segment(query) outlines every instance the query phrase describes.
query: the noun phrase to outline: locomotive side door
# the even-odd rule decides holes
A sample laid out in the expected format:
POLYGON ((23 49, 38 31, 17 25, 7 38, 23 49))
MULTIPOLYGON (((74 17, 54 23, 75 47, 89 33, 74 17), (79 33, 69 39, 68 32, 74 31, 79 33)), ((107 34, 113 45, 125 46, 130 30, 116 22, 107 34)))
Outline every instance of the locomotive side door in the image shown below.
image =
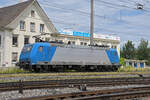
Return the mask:
POLYGON ((40 62, 44 60, 44 57, 43 46, 39 46, 38 48, 37 55, 38 56, 36 56, 38 60, 36 61, 40 62))
POLYGON ((43 61, 46 62, 50 59, 48 59, 49 57, 48 53, 49 55, 48 51, 49 53, 49 51, 47 46, 41 46, 38 48, 37 57, 38 61, 41 62, 43 61))

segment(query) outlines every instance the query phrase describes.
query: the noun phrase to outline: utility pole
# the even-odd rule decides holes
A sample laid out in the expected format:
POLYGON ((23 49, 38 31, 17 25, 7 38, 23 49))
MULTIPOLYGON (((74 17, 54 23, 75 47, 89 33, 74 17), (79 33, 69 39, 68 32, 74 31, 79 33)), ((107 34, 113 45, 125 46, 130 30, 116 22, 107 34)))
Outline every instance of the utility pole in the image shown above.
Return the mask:
POLYGON ((90 23, 90 44, 91 46, 94 45, 93 39, 94 25, 94 0, 91 0, 91 10, 90 23))

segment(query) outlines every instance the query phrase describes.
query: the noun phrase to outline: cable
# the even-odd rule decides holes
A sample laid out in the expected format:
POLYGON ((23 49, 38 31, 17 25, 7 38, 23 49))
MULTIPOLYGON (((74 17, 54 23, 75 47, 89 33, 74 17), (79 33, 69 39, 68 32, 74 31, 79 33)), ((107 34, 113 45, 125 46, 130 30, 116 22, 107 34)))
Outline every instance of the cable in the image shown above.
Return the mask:
MULTIPOLYGON (((64 9, 67 11, 75 11, 81 13, 83 13, 83 15, 88 15, 89 16, 91 14, 83 11, 71 9, 69 10, 64 9)), ((64 21, 65 22, 61 21, 53 21, 53 23, 57 23, 67 25, 65 24, 69 25, 73 25, 72 26, 76 24, 72 23, 67 23, 64 21)), ((109 30, 105 28, 94 27, 96 28, 94 29, 101 29, 106 30, 110 32, 113 30, 109 30)), ((119 33, 127 34, 129 33, 124 32, 120 32, 114 31, 116 34, 116 32, 119 33)), ((53 8, 63 9, 64 10, 62 7, 60 8, 56 6, 53 8)), ((89 26, 82 25, 78 25, 84 27, 88 27, 89 29, 89 26)), ((114 4, 110 5, 116 7, 116 5, 112 5, 114 4)), ((99 17, 102 18, 104 18, 104 16, 99 17)), ((46 23, 48 20, 45 20, 46 23)), ((119 21, 121 20, 117 20, 115 21, 119 21)), ((114 19, 110 19, 113 20, 114 22, 114 19)), ((96 16, 98 17, 97 14, 96 16)), ((40 18, 39 20, 41 20, 40 18)), ((106 2, 105 3, 106 5, 106 2)), ((44 3, 44 5, 45 5, 45 4, 44 3)), ((49 7, 49 4, 48 5, 49 7)), ((125 6, 125 8, 126 8, 126 7, 125 6)), ((131 8, 131 7, 130 6, 130 8, 131 8)), ((43 19, 44 19, 44 18, 43 17, 43 19)), ((60 19, 60 18, 59 17, 59 19, 60 19)), ((131 24, 130 23, 130 25, 131 25, 131 24)), ((129 34, 129 35, 130 35, 131 34, 129 34)), ((141 36, 141 35, 140 34, 140 36, 141 36)))
MULTIPOLYGON (((90 13, 85 12, 83 11, 71 9, 67 9, 62 7, 59 7, 52 5, 41 3, 44 7, 46 4, 46 7, 59 9, 59 10, 68 11, 74 11, 79 13, 83 15, 87 15, 90 16, 90 13)), ((95 17, 104 18, 102 19, 106 18, 105 16, 94 14, 95 17)), ((113 20, 120 21, 117 19, 111 18, 107 18, 108 20, 115 21, 113 20)))
POLYGON ((122 7, 126 8, 135 9, 126 5, 124 5, 116 4, 104 1, 100 0, 101 1, 97 0, 95 1, 99 2, 110 5, 118 7, 122 7))
MULTIPOLYGON (((118 32, 116 33, 120 33, 122 32, 118 32)), ((125 7, 124 5, 123 7, 125 7)), ((82 26, 81 24, 80 26, 82 26)), ((105 1, 105 3, 106 3, 106 2, 105 1)), ((122 8, 122 5, 121 6, 122 8)), ((55 5, 55 7, 56 7, 56 6, 55 5)), ((57 8, 58 8, 58 7, 57 6, 57 8)), ((131 7, 130 6, 130 8, 131 8, 131 7)), ((69 10, 70 10, 70 9, 69 8, 69 10)), ((71 10, 72 10, 72 9, 71 8, 71 10)), ((87 14, 87 13, 86 12, 86 14, 87 14)), ((108 30, 107 29, 107 31, 108 31, 108 30)), ((109 31, 110 31, 110 30, 109 29, 109 31)), ((116 32, 116 31, 115 30, 115 32, 116 32)), ((126 34, 126 33, 125 32, 125 34, 126 34)))
MULTIPOLYGON (((100 0, 101 1, 97 0, 95 1, 103 3, 109 5, 111 5, 117 7, 127 8, 131 9, 138 10, 138 9, 125 5, 116 4, 104 1, 100 0)), ((145 9, 142 10, 150 13, 150 11, 149 11, 145 9)))

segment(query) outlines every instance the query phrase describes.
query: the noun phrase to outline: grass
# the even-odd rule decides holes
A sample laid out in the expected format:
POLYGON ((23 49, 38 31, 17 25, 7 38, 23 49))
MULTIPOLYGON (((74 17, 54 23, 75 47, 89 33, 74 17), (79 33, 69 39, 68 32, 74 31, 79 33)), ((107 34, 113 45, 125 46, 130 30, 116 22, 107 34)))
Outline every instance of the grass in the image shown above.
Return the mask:
POLYGON ((13 74, 22 73, 26 73, 29 72, 22 69, 15 67, 10 67, 8 68, 0 68, 0 74, 13 74))
POLYGON ((144 73, 150 73, 150 68, 146 67, 148 68, 137 68, 129 66, 125 67, 120 67, 118 70, 118 72, 144 72, 142 73, 146 72, 144 73))
POLYGON ((121 74, 119 75, 124 74, 150 74, 150 68, 134 68, 129 66, 127 67, 123 67, 119 68, 117 72, 72 72, 56 73, 27 73, 29 72, 16 67, 4 68, 0 68, 0 75, 1 73, 0 77, 25 77, 36 76, 34 77, 39 76, 59 76, 57 77, 62 76, 82 76, 82 77, 94 75, 96 76, 97 75, 113 75, 118 74, 116 75, 121 74))
MULTIPOLYGON (((40 79, 40 78, 28 80, 28 79, 23 81, 31 81, 46 80, 58 80, 62 79, 60 80, 71 79, 84 79, 101 78, 120 78, 127 77, 125 78, 138 77, 140 76, 117 76, 120 75, 126 75, 130 74, 134 75, 139 74, 150 74, 150 68, 134 68, 129 66, 127 67, 123 67, 119 68, 117 72, 72 72, 56 73, 27 73, 29 72, 15 67, 9 68, 1 68, 0 71, 0 78, 11 77, 28 77, 33 76, 31 77, 45 76, 43 77, 50 76, 56 76, 56 78, 54 79, 53 77, 52 79, 48 78, 40 79), (71 77, 58 77, 60 76, 73 76, 71 77), (96 76, 98 75, 109 75, 107 76, 96 76)), ((0 83, 7 82, 15 82, 15 80, 0 80, 0 83)))
POLYGON ((129 71, 131 72, 77 72, 73 73, 75 72, 71 73, 73 72, 65 73, 22 73, 10 74, 6 74, 0 75, 0 78, 5 77, 27 77, 34 76, 32 77, 36 76, 34 77, 43 76, 59 76, 57 77, 62 76, 79 76, 84 77, 89 76, 89 77, 93 75, 93 76, 96 75, 94 76, 99 75, 116 75, 121 74, 119 75, 124 74, 150 74, 150 72, 133 72, 129 71))

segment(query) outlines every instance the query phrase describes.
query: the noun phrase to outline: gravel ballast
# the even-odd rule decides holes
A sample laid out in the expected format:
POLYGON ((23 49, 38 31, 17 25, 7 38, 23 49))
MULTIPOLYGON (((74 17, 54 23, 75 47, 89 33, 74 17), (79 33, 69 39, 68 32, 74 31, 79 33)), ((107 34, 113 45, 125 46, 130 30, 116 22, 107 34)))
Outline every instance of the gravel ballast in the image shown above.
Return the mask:
MULTIPOLYGON (((124 74, 122 75, 118 74, 120 75, 67 75, 69 76, 66 75, 62 76, 64 75, 60 76, 23 76, 11 77, 13 76, 9 77, 0 77, 0 82, 15 82, 21 80, 25 81, 34 80, 51 80, 66 79, 86 79, 90 78, 88 79, 93 78, 113 78, 117 77, 115 78, 124 77, 140 77, 138 75, 134 75, 126 74, 128 75, 124 74)), ((150 77, 150 75, 142 75, 145 77, 150 77)))
MULTIPOLYGON (((8 100, 20 98, 23 98, 35 96, 51 95, 61 94, 68 93, 82 92, 77 88, 63 88, 59 89, 41 89, 25 90, 24 89, 23 94, 18 93, 18 91, 16 91, 4 92, 0 93, 0 100, 8 100)), ((139 87, 139 85, 130 85, 126 86, 121 86, 105 87, 87 87, 87 91, 102 90, 115 89, 119 88, 118 89, 120 88, 139 87)), ((141 87, 146 85, 140 85, 141 87)))

